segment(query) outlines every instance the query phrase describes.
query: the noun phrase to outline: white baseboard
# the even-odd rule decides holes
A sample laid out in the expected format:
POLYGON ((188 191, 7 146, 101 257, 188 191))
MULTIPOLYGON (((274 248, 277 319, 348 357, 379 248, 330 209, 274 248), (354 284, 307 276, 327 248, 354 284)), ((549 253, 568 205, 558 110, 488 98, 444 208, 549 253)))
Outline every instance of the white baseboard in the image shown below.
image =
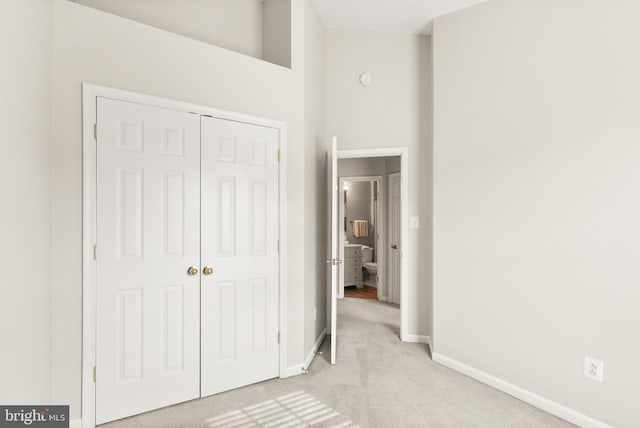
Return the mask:
POLYGON ((431 337, 426 335, 420 335, 406 334, 402 340, 406 342, 415 343, 419 343, 426 344, 429 348, 430 353, 434 352, 433 351, 431 339, 431 337))
POLYGON ((303 362, 301 362, 288 367, 287 367, 285 376, 286 378, 302 374, 303 362))
POLYGON ((77 418, 69 421, 69 428, 82 428, 82 420, 81 418, 77 418))
POLYGON ((378 297, 378 300, 382 302, 387 302, 391 303, 392 301, 393 300, 389 297, 387 297, 381 296, 383 297, 378 297))
POLYGON ((328 329, 324 328, 317 339, 314 345, 308 354, 304 362, 303 362, 287 367, 285 377, 289 377, 299 375, 304 373, 311 363, 315 355, 315 353, 319 348, 322 342, 327 334, 327 330, 328 329))
POLYGON ((321 332, 316 341, 314 345, 308 354, 304 362, 304 369, 307 370, 311 364, 320 346, 325 338, 327 334, 327 331, 326 326, 321 332))
POLYGON ((434 361, 481 382, 528 403, 549 413, 583 428, 612 428, 611 426, 576 411, 532 392, 462 363, 438 353, 432 353, 434 361))

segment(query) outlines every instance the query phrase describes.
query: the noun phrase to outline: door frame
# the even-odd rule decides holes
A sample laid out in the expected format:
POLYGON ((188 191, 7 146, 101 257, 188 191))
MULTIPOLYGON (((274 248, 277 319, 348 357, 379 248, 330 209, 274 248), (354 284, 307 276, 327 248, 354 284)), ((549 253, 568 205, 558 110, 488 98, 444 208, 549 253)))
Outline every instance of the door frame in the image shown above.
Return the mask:
POLYGON ((83 150, 82 197, 83 220, 82 257, 82 362, 81 383, 82 387, 81 422, 83 428, 95 428, 96 393, 94 379, 94 370, 96 358, 96 295, 97 277, 94 247, 96 240, 97 153, 95 135, 95 125, 97 121, 97 98, 101 97, 150 106, 207 116, 271 128, 278 130, 279 138, 280 161, 278 166, 279 208, 279 240, 280 244, 278 274, 278 303, 280 340, 279 345, 279 378, 287 378, 287 247, 287 122, 279 121, 188 103, 98 85, 82 82, 82 146, 83 150))
MULTIPOLYGON (((365 158, 392 157, 399 156, 401 163, 401 209, 402 213, 401 218, 401 242, 407 243, 409 235, 409 208, 408 204, 409 186, 409 149, 406 147, 390 147, 386 148, 369 148, 359 149, 337 150, 337 156, 338 160, 342 159, 365 158)), ((401 252, 401 281, 400 288, 401 292, 400 317, 400 339, 407 342, 411 341, 407 331, 410 308, 408 304, 408 245, 404 245, 401 252)))
MULTIPOLYGON (((375 240, 377 244, 375 250, 379 261, 381 259, 386 261, 386 233, 380 233, 380 227, 382 224, 382 232, 387 231, 385 210, 379 206, 383 202, 379 198, 376 206, 376 232, 380 238, 375 240)), ((339 165, 338 168, 339 190, 341 193, 345 181, 354 182, 377 182, 378 186, 378 196, 385 195, 384 186, 384 176, 339 176, 339 165)), ((338 276, 339 284, 338 300, 344 298, 344 263, 339 265, 339 272, 338 276)), ((343 227, 345 208, 344 197, 339 196, 339 207, 338 216, 341 223, 341 227, 343 227)), ((387 282, 384 275, 386 275, 386 266, 381 266, 378 262, 378 276, 383 278, 386 287, 387 282)), ((344 261, 344 243, 339 248, 339 259, 344 261)), ((382 301, 386 301, 385 296, 381 296, 379 287, 377 287, 377 298, 382 301)))
MULTIPOLYGON (((401 173, 392 173, 387 175, 387 179, 388 195, 390 199, 392 191, 392 177, 401 177, 401 173)), ((391 201, 392 200, 388 199, 388 224, 387 229, 390 235, 391 228, 392 212, 393 207, 391 201)), ((388 296, 389 302, 393 303, 394 299, 393 300, 394 295, 393 291, 390 286, 388 289, 388 296)), ((388 271, 387 284, 390 285, 391 281, 391 264, 388 260, 387 263, 389 267, 388 271)), ((401 222, 403 217, 402 208, 402 180, 401 183, 401 222)), ((405 244, 402 240, 403 238, 401 234, 401 244, 400 246, 401 250, 404 248, 405 244)), ((401 299, 403 294, 402 289, 400 289, 401 299)))

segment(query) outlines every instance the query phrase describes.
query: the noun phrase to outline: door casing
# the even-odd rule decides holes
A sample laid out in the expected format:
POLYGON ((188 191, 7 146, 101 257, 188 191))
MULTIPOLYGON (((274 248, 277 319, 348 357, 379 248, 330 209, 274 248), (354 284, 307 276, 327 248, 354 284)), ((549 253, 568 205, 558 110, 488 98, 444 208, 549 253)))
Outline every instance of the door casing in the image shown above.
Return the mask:
POLYGON ((94 372, 96 356, 96 248, 96 184, 97 156, 95 134, 97 119, 97 97, 103 97, 150 106, 180 111, 278 129, 280 157, 278 178, 279 194, 279 233, 280 251, 278 271, 279 297, 279 330, 280 334, 279 353, 279 378, 287 378, 287 285, 286 281, 287 263, 286 251, 287 247, 287 149, 287 123, 219 109, 111 88, 82 82, 82 128, 83 164, 82 191, 83 195, 82 282, 82 390, 81 419, 83 428, 92 428, 96 426, 95 412, 96 394, 94 379, 94 373, 99 377, 99 372, 94 372))

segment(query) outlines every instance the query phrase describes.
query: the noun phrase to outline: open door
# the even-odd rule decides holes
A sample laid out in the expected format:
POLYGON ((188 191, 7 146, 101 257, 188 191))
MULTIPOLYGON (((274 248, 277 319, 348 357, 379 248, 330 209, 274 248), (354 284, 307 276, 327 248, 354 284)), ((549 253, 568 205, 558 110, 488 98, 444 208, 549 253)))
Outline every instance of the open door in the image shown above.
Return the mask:
POLYGON ((327 277, 328 287, 328 301, 329 315, 327 319, 330 324, 331 350, 331 364, 336 364, 337 314, 338 270, 338 265, 342 262, 339 258, 338 246, 340 242, 338 239, 339 235, 338 214, 338 192, 337 161, 337 137, 333 137, 331 149, 327 155, 327 193, 328 201, 327 205, 329 210, 328 217, 328 228, 327 263, 329 270, 327 277))

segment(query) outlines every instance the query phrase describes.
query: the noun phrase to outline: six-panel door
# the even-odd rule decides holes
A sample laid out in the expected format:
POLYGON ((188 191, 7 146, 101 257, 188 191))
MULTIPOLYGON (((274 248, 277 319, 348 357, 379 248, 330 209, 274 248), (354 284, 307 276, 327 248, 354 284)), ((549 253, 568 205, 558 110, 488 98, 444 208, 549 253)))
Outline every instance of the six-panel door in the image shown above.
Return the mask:
POLYGON ((103 98, 97 98, 97 345, 96 420, 98 424, 199 397, 200 335, 200 287, 198 275, 188 275, 187 270, 190 265, 199 266, 200 252, 200 116, 103 98))
POLYGON ((276 129, 202 116, 202 265, 213 269, 211 274, 202 276, 201 312, 202 326, 202 370, 201 385, 202 397, 278 376, 278 133, 276 129))
POLYGON ((216 393, 278 376, 278 133, 276 129, 103 98, 97 98, 97 276, 96 423, 103 423, 199 397, 216 393))

